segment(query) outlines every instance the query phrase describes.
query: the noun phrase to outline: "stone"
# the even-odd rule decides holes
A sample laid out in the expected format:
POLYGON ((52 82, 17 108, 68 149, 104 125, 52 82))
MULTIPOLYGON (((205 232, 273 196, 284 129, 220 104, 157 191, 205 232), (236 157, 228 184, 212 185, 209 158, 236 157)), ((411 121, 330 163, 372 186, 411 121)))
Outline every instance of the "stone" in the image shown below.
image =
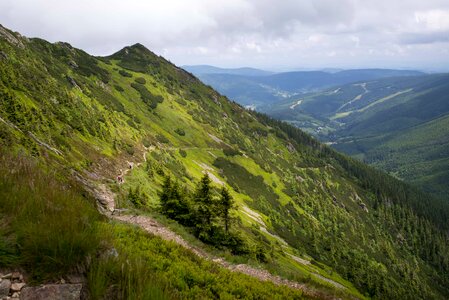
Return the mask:
POLYGON ((78 68, 78 66, 75 61, 74 62, 73 60, 69 62, 69 66, 73 68, 78 68))
POLYGON ((0 299, 2 299, 8 296, 9 294, 10 289, 11 285, 11 281, 8 279, 3 279, 1 283, 0 281, 0 299))
POLYGON ((23 288, 21 292, 20 299, 25 300, 80 300, 82 287, 82 284, 51 284, 47 285, 33 287, 27 287, 23 288))
POLYGON ((66 276, 67 278, 68 283, 73 283, 71 284, 77 283, 81 283, 85 282, 85 280, 83 276, 82 275, 70 274, 66 276))
POLYGON ((12 278, 12 274, 10 273, 4 275, 3 274, 2 279, 11 279, 12 278))
POLYGON ((6 59, 4 60, 8 59, 8 57, 6 53, 0 50, 0 60, 6 59))
POLYGON ((12 279, 15 280, 19 280, 21 276, 22 275, 18 272, 13 272, 11 276, 12 279))
POLYGON ((21 290, 26 284, 24 283, 12 283, 11 288, 11 289, 13 292, 17 292, 21 290))
POLYGON ((20 296, 21 295, 17 292, 14 292, 11 297, 12 298, 19 298, 20 296))

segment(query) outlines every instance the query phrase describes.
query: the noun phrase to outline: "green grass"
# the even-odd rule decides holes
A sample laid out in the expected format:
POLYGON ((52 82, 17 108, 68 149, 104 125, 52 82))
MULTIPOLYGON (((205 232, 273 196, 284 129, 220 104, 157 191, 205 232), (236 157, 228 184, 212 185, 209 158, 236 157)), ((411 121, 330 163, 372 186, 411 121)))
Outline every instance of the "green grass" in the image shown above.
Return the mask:
POLYGON ((46 174, 39 170, 35 163, 24 157, 12 158, 8 156, 2 156, 0 163, 0 211, 3 229, 0 246, 5 250, 6 245, 6 256, 0 256, 0 264, 4 267, 11 267, 11 263, 16 263, 25 268, 30 274, 33 280, 39 281, 52 279, 64 275, 78 267, 83 267, 87 256, 94 255, 99 250, 102 239, 97 232, 97 224, 101 218, 92 204, 50 175, 46 174))

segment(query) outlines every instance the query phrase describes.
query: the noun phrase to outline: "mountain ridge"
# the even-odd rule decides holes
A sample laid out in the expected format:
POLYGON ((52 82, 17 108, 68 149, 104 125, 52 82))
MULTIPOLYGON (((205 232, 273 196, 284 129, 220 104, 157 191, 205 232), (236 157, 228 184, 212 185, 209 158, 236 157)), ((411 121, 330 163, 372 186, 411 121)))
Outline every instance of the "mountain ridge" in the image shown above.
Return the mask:
MULTIPOLYGON (((243 240, 243 249, 237 249, 221 244, 212 250, 232 259, 231 251, 241 251, 234 259, 257 263, 274 273, 309 284, 336 297, 349 298, 378 297, 399 298, 409 296, 444 298, 447 293, 447 259, 442 255, 448 247, 444 234, 449 208, 397 180, 334 151, 300 130, 257 113, 245 110, 179 68, 139 47, 104 58, 96 58, 61 44, 51 44, 41 40, 21 40, 24 49, 0 38, 0 47, 7 58, 0 59, 0 116, 5 122, 0 123, 0 144, 9 151, 33 157, 64 179, 68 173, 75 173, 92 182, 95 189, 105 185, 117 194, 116 203, 118 207, 139 215, 154 214, 172 226, 178 226, 195 241, 195 237, 210 245, 214 242, 195 234, 195 227, 184 226, 162 215, 160 193, 167 176, 175 177, 186 198, 195 205, 197 199, 194 192, 205 172, 215 179, 214 185, 224 184, 239 206, 233 213, 236 220, 233 226, 243 240), (321 276, 345 286, 344 290, 331 286, 321 276), (129 169, 124 183, 116 182, 125 169, 129 169), (61 156, 45 147, 43 143, 60 151, 61 156), (144 152, 153 149, 141 163, 144 152)), ((239 292, 227 284, 225 292, 221 289, 208 264, 192 262, 164 273, 158 265, 145 269, 165 279, 175 272, 179 277, 166 283, 170 291, 193 299, 201 291, 212 299, 217 291, 229 297, 237 297, 239 292), (195 274, 193 278, 184 272, 184 268, 195 274), (192 270, 199 265, 204 266, 204 270, 192 270), (202 276, 213 279, 203 282, 202 276)), ((110 230, 115 242, 122 241, 119 257, 131 249, 142 255, 153 239, 118 226, 110 230)), ((177 250, 163 244, 171 260, 157 256, 168 269, 182 258, 172 255, 177 250)), ((247 283, 252 288, 240 289, 248 294, 267 291, 248 279, 233 281, 235 285, 247 283)), ((1 241, 14 238, 1 234, 1 241)), ((291 292, 273 288, 276 293, 291 292)), ((221 228, 221 223, 213 222, 214 227, 221 228)))

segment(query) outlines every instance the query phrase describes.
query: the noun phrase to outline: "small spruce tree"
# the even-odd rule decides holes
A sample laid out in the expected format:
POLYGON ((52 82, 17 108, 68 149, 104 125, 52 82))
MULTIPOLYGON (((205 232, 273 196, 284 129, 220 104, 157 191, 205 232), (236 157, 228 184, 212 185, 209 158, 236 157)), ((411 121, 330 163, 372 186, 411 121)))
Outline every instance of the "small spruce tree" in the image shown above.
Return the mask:
POLYGON ((212 193, 211 181, 207 173, 202 177, 202 178, 194 194, 195 210, 196 223, 197 233, 200 238, 205 239, 209 239, 212 233, 213 227, 213 222, 216 216, 216 212, 213 198, 212 193))
POLYGON ((231 222, 230 210, 234 207, 234 201, 228 190, 224 185, 223 187, 220 194, 219 211, 224 223, 225 229, 226 234, 228 234, 231 222))

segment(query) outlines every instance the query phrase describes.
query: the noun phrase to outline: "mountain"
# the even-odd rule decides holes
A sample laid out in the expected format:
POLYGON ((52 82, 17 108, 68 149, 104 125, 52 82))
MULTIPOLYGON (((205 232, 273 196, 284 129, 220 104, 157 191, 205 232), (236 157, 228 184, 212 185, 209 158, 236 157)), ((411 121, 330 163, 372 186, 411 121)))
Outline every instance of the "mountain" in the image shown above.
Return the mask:
POLYGON ((380 69, 362 69, 358 70, 345 70, 335 73, 331 73, 320 71, 303 71, 280 73, 261 78, 259 82, 266 84, 278 89, 292 93, 307 92, 330 87, 358 81, 378 79, 386 77, 403 76, 412 76, 421 75, 423 72, 380 69))
POLYGON ((297 71, 254 76, 241 74, 223 73, 207 72, 203 73, 192 69, 191 72, 197 76, 204 82, 240 104, 261 109, 262 106, 268 105, 283 101, 286 99, 294 98, 306 93, 315 92, 331 87, 354 82, 401 76, 414 76, 423 75, 424 73, 416 71, 378 69, 343 70, 331 72, 325 71, 297 71))
POLYGON ((207 65, 186 65, 181 68, 196 75, 213 74, 225 74, 245 76, 264 76, 269 75, 274 73, 272 72, 249 67, 233 68, 221 68, 213 66, 207 65))
POLYGON ((358 298, 393 299, 446 299, 449 295, 448 228, 449 204, 432 197, 396 179, 335 151, 299 129, 256 112, 247 111, 185 71, 138 44, 127 47, 108 57, 94 57, 66 43, 49 43, 41 39, 30 39, 1 27, 0 34, 0 240, 0 270, 22 269, 31 284, 73 281, 73 274, 83 278, 84 291, 93 299, 169 299, 173 298, 350 299, 358 298))
POLYGON ((436 74, 424 76, 389 78, 346 85, 302 98, 301 100, 287 101, 281 105, 265 109, 274 117, 292 122, 325 140, 331 142, 333 147, 389 172, 395 176, 410 182, 438 196, 446 198, 449 193, 449 164, 448 141, 449 131, 447 125, 449 114, 449 74, 436 74))

